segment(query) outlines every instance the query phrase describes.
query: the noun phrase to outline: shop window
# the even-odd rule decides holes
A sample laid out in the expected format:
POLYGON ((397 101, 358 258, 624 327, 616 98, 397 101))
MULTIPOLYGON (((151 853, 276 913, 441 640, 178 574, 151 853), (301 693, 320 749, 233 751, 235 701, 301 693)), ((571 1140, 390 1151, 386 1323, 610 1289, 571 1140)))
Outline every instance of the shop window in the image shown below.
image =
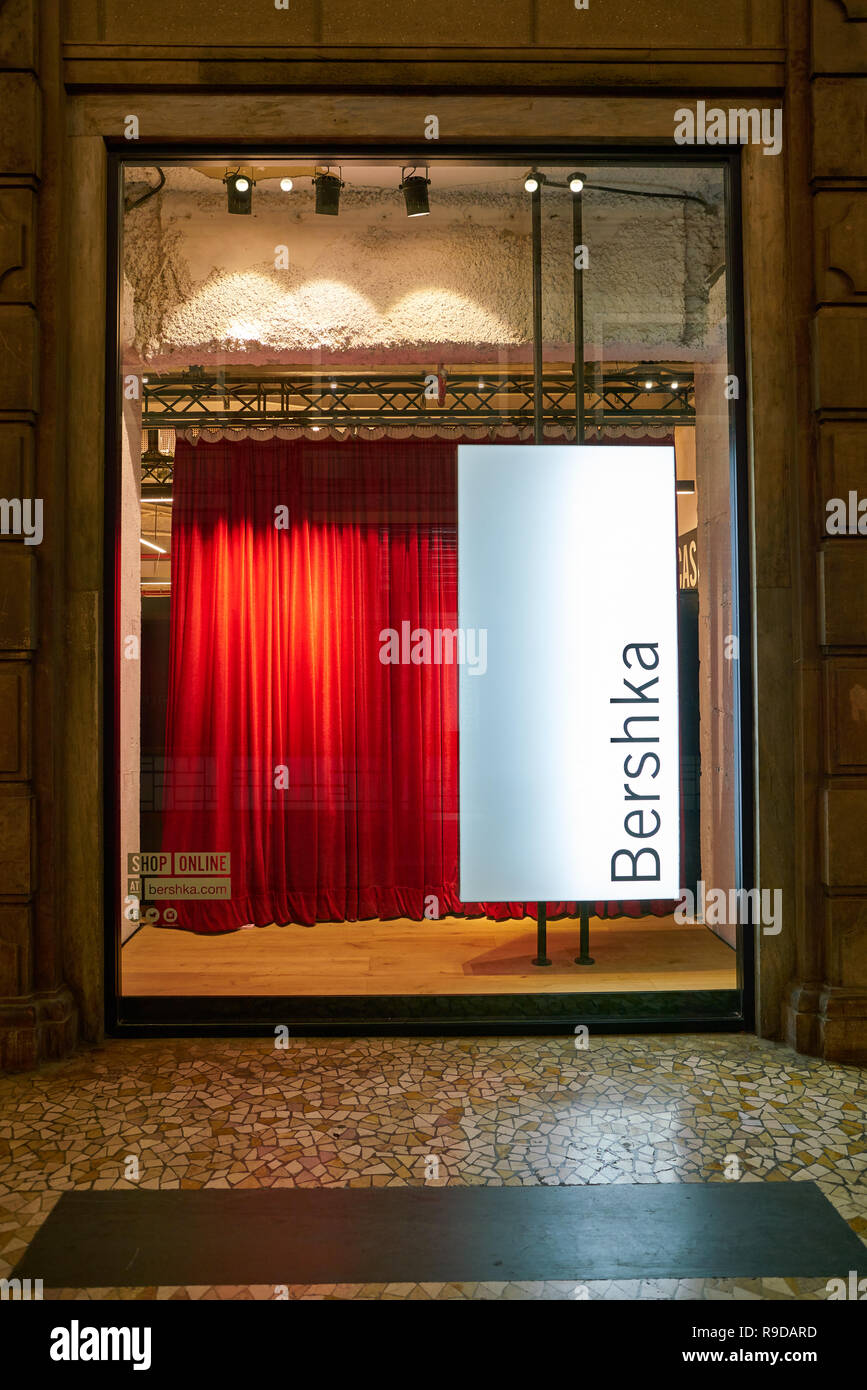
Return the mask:
MULTIPOLYGON (((727 903, 745 883, 738 544, 740 393, 729 162, 445 158, 427 166, 347 156, 340 165, 288 157, 226 161, 177 157, 115 163, 118 186, 118 372, 108 508, 117 559, 112 676, 116 684, 116 755, 109 793, 117 827, 109 917, 118 984, 115 1022, 162 1025, 375 1021, 390 1025, 478 1022, 744 1019, 743 931, 727 903), (569 897, 569 877, 543 900, 467 901, 461 895, 461 679, 485 681, 490 660, 485 626, 460 627, 459 448, 517 445, 567 448, 592 445, 600 502, 562 546, 563 574, 605 612, 606 590, 634 572, 615 460, 623 449, 664 451, 671 460, 671 602, 677 634, 677 883, 661 890, 569 897)), ((592 784, 551 777, 549 813, 563 818, 571 799, 592 816, 592 784)), ((549 660, 535 678, 562 688, 573 679, 552 636, 549 660)), ((516 534, 510 558, 517 572, 526 561, 516 534)))

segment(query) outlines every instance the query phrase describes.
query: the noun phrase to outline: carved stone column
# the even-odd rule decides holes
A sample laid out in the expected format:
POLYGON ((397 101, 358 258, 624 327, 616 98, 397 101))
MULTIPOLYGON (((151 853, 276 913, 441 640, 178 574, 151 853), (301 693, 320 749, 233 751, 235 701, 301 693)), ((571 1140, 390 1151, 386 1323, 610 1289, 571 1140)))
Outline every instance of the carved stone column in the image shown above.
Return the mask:
MULTIPOLYGON (((833 499, 867 499, 867 152, 863 143, 867 110, 867 0, 812 0, 809 69, 811 75, 812 129, 808 231, 812 231, 814 281, 810 313, 814 453, 811 474, 802 484, 806 552, 818 565, 814 634, 805 633, 805 723, 811 714, 820 733, 816 753, 815 838, 810 840, 811 818, 807 815, 805 850, 815 853, 817 893, 807 900, 798 976, 792 983, 785 1012, 786 1035, 796 1045, 836 1060, 863 1061, 867 1056, 867 534, 828 534, 828 503, 833 499)), ((815 582, 805 563, 804 588, 815 582)))
POLYGON ((0 497, 8 504, 0 547, 0 1068, 22 1068, 69 1051, 76 1039, 76 1011, 72 996, 63 984, 60 945, 62 910, 56 875, 61 790, 55 764, 58 691, 62 689, 61 659, 63 518, 62 513, 62 440, 57 426, 61 367, 56 262, 61 254, 59 162, 63 113, 56 14, 32 0, 13 0, 0 10, 0 96, 7 114, 0 137, 0 497), (42 535, 36 526, 41 501, 42 535))

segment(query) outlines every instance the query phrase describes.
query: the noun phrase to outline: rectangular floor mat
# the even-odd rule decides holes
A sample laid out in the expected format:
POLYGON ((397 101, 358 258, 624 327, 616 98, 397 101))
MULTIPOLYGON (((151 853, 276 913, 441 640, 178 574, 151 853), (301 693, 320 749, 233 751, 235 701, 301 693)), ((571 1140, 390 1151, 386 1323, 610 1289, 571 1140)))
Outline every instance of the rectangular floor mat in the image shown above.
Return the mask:
POLYGON ((867 1250, 813 1182, 796 1182, 586 1186, 98 1191, 64 1192, 13 1273, 43 1279, 45 1288, 171 1285, 287 1284, 627 1279, 663 1277, 845 1277, 851 1268, 867 1274, 867 1250))

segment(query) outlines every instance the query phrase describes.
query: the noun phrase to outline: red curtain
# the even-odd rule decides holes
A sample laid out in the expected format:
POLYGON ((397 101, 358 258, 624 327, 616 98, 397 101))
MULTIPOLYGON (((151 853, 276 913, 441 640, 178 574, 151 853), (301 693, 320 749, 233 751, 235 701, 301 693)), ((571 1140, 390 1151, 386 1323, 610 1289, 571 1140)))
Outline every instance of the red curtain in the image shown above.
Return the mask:
MULTIPOLYGON (((461 904, 458 895, 457 666, 382 663, 380 633, 402 626, 451 630, 457 626, 456 525, 456 449, 453 441, 242 441, 177 445, 174 469, 170 662, 163 850, 231 853, 232 900, 177 904, 178 925, 200 932, 221 932, 252 924, 424 917, 427 897, 437 898, 439 913, 523 918, 535 904, 461 904)), ((551 917, 575 911, 575 904, 550 903, 551 917)))
MULTIPOLYGON (((403 917, 421 921, 429 898, 437 898, 439 915, 485 915, 497 920, 535 916, 535 903, 461 904, 458 894, 457 666, 382 663, 381 632, 402 627, 453 630, 457 625, 456 524, 456 447, 454 441, 298 441, 178 442, 176 447, 171 561, 172 587, 163 850, 231 854, 231 900, 176 903, 177 925, 203 934, 230 931, 242 926, 403 917)), ((640 914, 641 904, 599 904, 601 915, 640 914)), ((576 903, 551 903, 549 917, 576 915, 576 903)), ((656 915, 671 911, 672 903, 652 903, 656 915)))

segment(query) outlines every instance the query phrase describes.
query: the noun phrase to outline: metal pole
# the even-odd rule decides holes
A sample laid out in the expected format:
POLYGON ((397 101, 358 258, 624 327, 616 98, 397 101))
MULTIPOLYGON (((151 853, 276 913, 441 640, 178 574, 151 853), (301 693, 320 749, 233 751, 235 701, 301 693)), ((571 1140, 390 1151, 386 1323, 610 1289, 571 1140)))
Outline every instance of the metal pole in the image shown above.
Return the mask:
POLYGON ((573 314, 576 429, 576 441, 579 445, 584 443, 585 418, 584 385, 584 320, 583 271, 575 265, 579 247, 583 247, 583 192, 573 193, 572 202, 573 257, 573 314))
POLYGON ((546 903, 540 901, 537 905, 537 955, 531 962, 536 966, 550 966, 552 963, 547 954, 546 930, 547 926, 546 903))
MULTIPOLYGON (((573 268, 573 303, 576 440, 579 445, 584 444, 585 434, 584 363, 584 321, 583 270, 575 264, 583 244, 583 189, 572 194, 573 268)), ((574 962, 582 966, 595 963, 589 953, 589 904, 583 901, 579 906, 580 921, 579 938, 579 955, 574 962)))
POLYGON ((543 428, 543 363, 542 340, 542 257, 541 202, 542 194, 540 177, 539 185, 532 193, 532 287, 533 343, 534 407, 534 444, 544 443, 543 428))
POLYGON ((575 963, 581 965, 591 965, 595 963, 594 958, 589 955, 589 928, 590 906, 586 901, 579 904, 580 918, 579 941, 579 956, 575 958, 575 963))
MULTIPOLYGON (((539 185, 532 193, 532 301, 533 323, 534 429, 534 442, 537 446, 544 442, 543 421, 542 281, 541 177, 539 185)), ((547 955, 547 907, 545 902, 537 902, 537 954, 532 963, 537 966, 550 966, 551 962, 547 955)))

